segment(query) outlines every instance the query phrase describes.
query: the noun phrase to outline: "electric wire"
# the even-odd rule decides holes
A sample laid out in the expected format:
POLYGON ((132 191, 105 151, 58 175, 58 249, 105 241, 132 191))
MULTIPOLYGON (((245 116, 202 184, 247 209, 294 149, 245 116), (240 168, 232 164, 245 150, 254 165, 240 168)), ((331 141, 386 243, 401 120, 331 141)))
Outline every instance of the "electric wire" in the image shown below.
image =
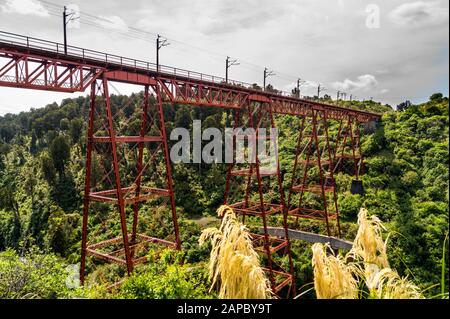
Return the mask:
MULTIPOLYGON (((117 26, 117 21, 114 21, 104 16, 99 16, 80 10, 77 18, 81 24, 100 29, 105 31, 112 32, 131 39, 138 40, 150 43, 154 43, 159 33, 156 33, 140 29, 136 27, 124 25, 122 26, 117 26)), ((223 53, 219 53, 212 50, 203 48, 169 37, 161 37, 180 47, 184 47, 221 59, 221 60, 227 58, 223 53)), ((61 13, 64 9, 64 5, 57 4, 53 2, 45 0, 35 0, 42 5, 49 15, 56 17, 61 17, 61 13)), ((294 87, 299 77, 275 69, 269 68, 271 71, 275 72, 275 77, 280 80, 287 82, 287 85, 291 85, 294 87)), ((265 67, 234 56, 229 57, 239 61, 241 67, 253 72, 261 72, 265 67)), ((321 82, 302 79, 306 82, 302 84, 308 84, 308 91, 313 91, 313 86, 318 84, 321 82)))

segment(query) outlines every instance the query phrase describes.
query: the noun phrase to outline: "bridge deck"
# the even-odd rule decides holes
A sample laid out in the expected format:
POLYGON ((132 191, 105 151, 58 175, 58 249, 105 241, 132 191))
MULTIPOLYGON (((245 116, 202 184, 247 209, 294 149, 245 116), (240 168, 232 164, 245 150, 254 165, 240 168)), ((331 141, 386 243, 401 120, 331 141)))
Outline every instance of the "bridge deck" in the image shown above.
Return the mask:
POLYGON ((14 61, 16 70, 20 69, 19 62, 25 63, 23 76, 6 75, 8 70, 14 71, 13 65, 0 66, 0 86, 8 86, 33 89, 39 89, 68 92, 84 91, 89 83, 104 73, 108 72, 119 77, 109 76, 109 80, 114 80, 139 84, 154 84, 155 80, 160 82, 170 102, 222 107, 239 108, 246 102, 258 98, 264 101, 272 101, 275 113, 283 114, 302 115, 306 114, 312 110, 328 110, 329 118, 340 119, 349 115, 356 117, 360 123, 379 119, 382 115, 374 113, 340 107, 294 97, 290 93, 278 91, 270 92, 254 89, 251 84, 233 80, 226 82, 224 78, 192 71, 161 65, 158 71, 156 64, 149 62, 67 45, 67 54, 65 54, 63 44, 0 31, 0 59, 14 61), (50 64, 55 64, 56 73, 59 68, 64 67, 70 71, 59 72, 65 75, 55 75, 55 83, 49 85, 41 79, 38 86, 38 75, 47 75, 47 69, 50 64), (42 64, 46 71, 35 69, 34 83, 29 81, 28 66, 32 63, 36 65, 42 64), (74 86, 73 77, 79 78, 74 86), (84 79, 85 74, 90 74, 90 78, 84 79), (91 69, 90 73, 85 69, 91 69), (185 91, 181 92, 181 86, 185 91), (72 70, 76 68, 77 73, 72 70), (99 72, 95 74, 94 69, 99 72))
MULTIPOLYGON (((350 250, 354 244, 352 242, 344 240, 339 238, 326 236, 314 233, 297 230, 292 229, 288 229, 288 232, 290 240, 298 240, 305 241, 311 243, 321 243, 325 244, 328 243, 332 248, 337 249, 350 250)), ((268 227, 268 235, 284 238, 284 229, 276 227, 268 227)), ((263 232, 263 229, 261 227, 260 232, 263 232)))

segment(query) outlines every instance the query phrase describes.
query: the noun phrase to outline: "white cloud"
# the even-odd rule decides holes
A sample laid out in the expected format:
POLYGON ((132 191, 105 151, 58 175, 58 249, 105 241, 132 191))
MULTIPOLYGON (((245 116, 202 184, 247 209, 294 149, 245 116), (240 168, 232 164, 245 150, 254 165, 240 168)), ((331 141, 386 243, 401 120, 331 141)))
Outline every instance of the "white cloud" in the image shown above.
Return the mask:
POLYGON ((99 25, 100 24, 104 27, 120 31, 128 31, 128 26, 124 20, 118 16, 100 16, 100 18, 98 21, 99 25))
POLYGON ((441 1, 426 2, 422 1, 417 1, 415 2, 402 4, 393 10, 389 15, 390 20, 395 24, 402 27, 422 27, 438 25, 442 24, 448 21, 449 15, 448 10, 449 9, 441 6, 441 1))
MULTIPOLYGON (((300 1, 284 0, 275 1, 271 0, 202 0, 190 1, 168 0, 144 0, 116 1, 98 0, 94 1, 67 1, 79 3, 82 11, 96 16, 103 15, 106 19, 104 29, 82 24, 83 31, 69 33, 69 42, 78 46, 144 60, 155 61, 154 44, 123 36, 131 26, 162 35, 171 39, 171 45, 163 50, 160 57, 163 64, 220 76, 225 76, 224 63, 227 55, 237 58, 242 65, 231 68, 229 78, 245 82, 262 84, 263 67, 268 67, 278 75, 267 80, 276 88, 290 92, 296 86, 295 78, 311 80, 301 87, 301 93, 310 96, 316 95, 319 81, 329 90, 322 93, 337 96, 332 83, 339 80, 339 86, 357 87, 353 90, 338 89, 363 99, 371 97, 395 105, 407 99, 417 102, 439 90, 448 95, 448 24, 437 22, 445 20, 440 16, 441 8, 448 10, 449 2, 445 0, 405 0, 375 1, 381 8, 381 28, 372 31, 365 26, 367 2, 354 0, 330 1, 304 0, 300 1), (392 11, 392 21, 408 21, 412 11, 426 12, 416 21, 425 21, 432 26, 422 28, 401 26, 391 21, 388 16, 392 11), (360 88, 371 83, 370 78, 358 79, 358 75, 372 74, 380 84, 367 90, 360 88), (389 88, 389 92, 382 95, 381 90, 389 88), (109 21, 115 14, 123 19, 113 18, 109 21)), ((60 15, 44 19, 35 15, 29 15, 18 24, 19 15, 3 13, 5 9, 11 11, 10 0, 0 0, 0 28, 16 33, 59 41, 61 37, 60 15)), ((0 107, 7 107, 19 111, 44 105, 42 101, 25 100, 23 90, 16 89, 15 95, 0 89, 0 107)), ((55 92, 43 92, 41 96, 48 95, 48 103, 55 101, 55 92)), ((29 91, 31 96, 37 92, 29 91)))
POLYGON ((382 89, 381 91, 380 89, 380 94, 385 94, 389 92, 391 90, 387 89, 382 89))
POLYGON ((378 81, 377 81, 375 76, 370 74, 364 74, 366 75, 361 75, 357 77, 356 81, 355 81, 348 79, 348 78, 341 82, 334 82, 332 85, 335 89, 347 91, 348 90, 364 90, 366 91, 378 85, 378 81))
POLYGON ((40 3, 34 0, 6 0, 5 4, 0 6, 2 12, 7 13, 14 13, 26 15, 33 15, 43 17, 48 17, 49 13, 40 3))

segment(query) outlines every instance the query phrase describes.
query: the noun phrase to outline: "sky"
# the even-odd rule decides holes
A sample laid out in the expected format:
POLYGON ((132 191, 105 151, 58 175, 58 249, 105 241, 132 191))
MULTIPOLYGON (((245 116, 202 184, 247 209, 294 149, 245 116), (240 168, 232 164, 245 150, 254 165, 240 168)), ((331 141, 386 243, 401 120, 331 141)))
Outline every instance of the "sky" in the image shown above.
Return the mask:
MULTIPOLYGON (((336 98, 337 90, 346 92, 348 98, 352 95, 354 99, 374 99, 394 106, 406 100, 418 103, 425 101, 432 93, 441 92, 448 97, 449 77, 449 0, 418 1, 388 0, 277 0, 131 0, 125 1, 47 0, 0 0, 0 30, 58 42, 63 41, 62 20, 62 6, 67 5, 79 18, 69 23, 68 44, 152 62, 155 62, 155 34, 159 34, 171 44, 161 49, 160 58, 162 64, 224 77, 226 55, 241 63, 230 68, 229 78, 245 82, 262 84, 264 67, 276 73, 266 81, 278 89, 289 91, 295 87, 298 77, 305 81, 301 88, 302 95, 315 95, 319 82, 325 89, 324 93, 336 98)), ((87 94, 87 92, 70 94, 0 87, 0 115, 25 111, 67 98, 87 94)), ((114 84, 112 93, 129 94, 142 88, 121 84, 114 84)))

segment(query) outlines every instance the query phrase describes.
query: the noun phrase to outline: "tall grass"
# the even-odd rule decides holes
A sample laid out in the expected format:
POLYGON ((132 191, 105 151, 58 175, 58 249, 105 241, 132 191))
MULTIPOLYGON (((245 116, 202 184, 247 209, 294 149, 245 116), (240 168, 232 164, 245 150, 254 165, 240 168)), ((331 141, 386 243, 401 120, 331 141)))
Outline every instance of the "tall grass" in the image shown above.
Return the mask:
POLYGON ((389 268, 384 268, 380 270, 375 274, 374 283, 375 281, 376 285, 370 289, 370 293, 369 297, 375 299, 419 299, 423 298, 418 287, 411 282, 406 278, 401 278, 396 271, 389 268))
POLYGON ((270 285, 260 264, 257 252, 254 250, 248 229, 243 224, 238 221, 234 212, 229 206, 221 206, 218 210, 218 215, 223 218, 219 229, 215 228, 209 228, 204 230, 201 235, 199 241, 202 246, 206 241, 210 241, 212 246, 209 263, 209 275, 211 282, 211 289, 219 285, 219 298, 230 299, 228 298, 243 299, 263 299, 271 297, 270 285))
POLYGON ((358 231, 351 250, 345 257, 327 253, 329 245, 314 244, 312 248, 313 253, 314 281, 317 298, 347 298, 352 299, 365 297, 378 299, 414 299, 423 298, 418 287, 407 279, 400 277, 396 271, 390 268, 386 251, 386 243, 381 236, 385 229, 380 221, 376 216, 368 217, 366 209, 361 209, 358 215, 358 231), (361 293, 365 286, 369 295, 361 293))
POLYGON ((387 239, 385 243, 382 237, 382 233, 385 229, 380 220, 374 215, 369 218, 367 215, 367 209, 362 208, 358 215, 358 231, 353 243, 353 246, 348 256, 356 260, 363 260, 363 269, 365 282, 369 289, 375 288, 376 284, 376 276, 380 271, 382 269, 389 268, 389 264, 386 249, 387 239))
POLYGON ((328 245, 324 245, 317 243, 312 246, 313 256, 312 260, 314 271, 314 284, 317 298, 322 299, 353 299, 357 298, 358 292, 358 282, 354 277, 351 268, 344 263, 343 259, 338 257, 333 254, 327 256, 328 245))

